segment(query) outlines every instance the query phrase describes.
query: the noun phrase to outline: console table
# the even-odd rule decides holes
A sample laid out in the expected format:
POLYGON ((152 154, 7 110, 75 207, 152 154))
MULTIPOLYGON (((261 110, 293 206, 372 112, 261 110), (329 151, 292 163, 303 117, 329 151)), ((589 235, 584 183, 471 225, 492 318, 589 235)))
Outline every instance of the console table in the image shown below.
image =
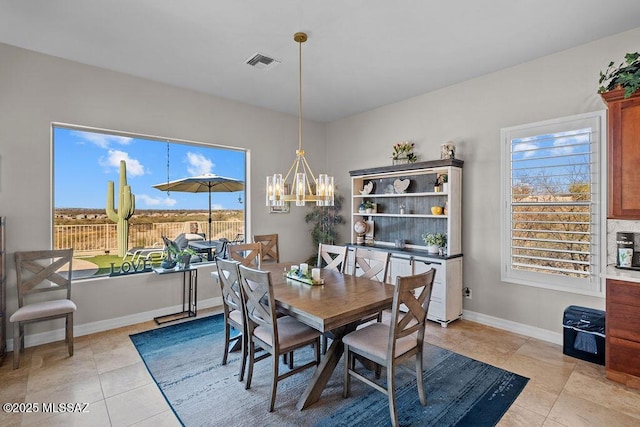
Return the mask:
POLYGON ((182 273, 182 311, 153 318, 157 324, 161 324, 178 320, 190 317, 195 317, 197 313, 197 269, 190 266, 189 268, 181 269, 166 269, 158 268, 154 269, 154 272, 159 275, 182 273))

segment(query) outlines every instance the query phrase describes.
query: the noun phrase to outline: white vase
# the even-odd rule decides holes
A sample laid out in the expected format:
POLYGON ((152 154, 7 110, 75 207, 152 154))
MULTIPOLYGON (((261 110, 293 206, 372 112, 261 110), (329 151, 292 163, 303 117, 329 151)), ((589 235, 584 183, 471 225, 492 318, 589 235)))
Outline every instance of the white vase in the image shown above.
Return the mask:
POLYGON ((429 245, 427 248, 427 252, 431 254, 438 254, 439 250, 439 246, 437 245, 429 245))

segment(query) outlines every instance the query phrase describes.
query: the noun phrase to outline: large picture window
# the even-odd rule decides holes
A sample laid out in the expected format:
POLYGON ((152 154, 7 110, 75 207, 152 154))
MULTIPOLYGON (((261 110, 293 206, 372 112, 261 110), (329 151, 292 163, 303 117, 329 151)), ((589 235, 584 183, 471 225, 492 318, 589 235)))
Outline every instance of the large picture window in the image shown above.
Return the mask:
POLYGON ((53 172, 53 248, 74 248, 74 275, 79 278, 114 274, 121 266, 131 272, 138 270, 137 265, 147 261, 146 265, 158 266, 164 255, 163 235, 172 240, 179 238, 198 238, 208 240, 244 240, 245 226, 246 186, 239 191, 214 190, 211 194, 211 211, 207 192, 175 191, 161 191, 153 186, 188 177, 214 174, 242 182, 246 182, 247 154, 246 150, 192 142, 172 140, 59 124, 53 124, 52 131, 53 172), (117 222, 126 217, 127 223, 127 250, 123 253, 117 242, 124 227, 117 222), (135 198, 124 198, 120 186, 123 177, 122 162, 126 169, 126 182, 135 198), (113 191, 109 190, 109 181, 113 182, 113 191), (114 203, 109 215, 109 203, 114 203), (128 205, 135 200, 134 207, 128 205))
POLYGON ((503 164, 502 261, 502 281, 586 293, 600 293, 599 271, 602 257, 601 234, 601 194, 602 182, 601 165, 603 113, 593 113, 503 129, 501 135, 503 164))

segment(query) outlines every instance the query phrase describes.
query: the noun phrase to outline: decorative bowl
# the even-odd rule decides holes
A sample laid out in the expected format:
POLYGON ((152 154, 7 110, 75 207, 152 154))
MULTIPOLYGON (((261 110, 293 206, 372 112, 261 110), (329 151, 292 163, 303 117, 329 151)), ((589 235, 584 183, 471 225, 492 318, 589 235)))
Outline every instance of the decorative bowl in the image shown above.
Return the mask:
POLYGON ((443 213, 443 207, 439 206, 432 206, 431 209, 432 215, 442 215, 443 213))

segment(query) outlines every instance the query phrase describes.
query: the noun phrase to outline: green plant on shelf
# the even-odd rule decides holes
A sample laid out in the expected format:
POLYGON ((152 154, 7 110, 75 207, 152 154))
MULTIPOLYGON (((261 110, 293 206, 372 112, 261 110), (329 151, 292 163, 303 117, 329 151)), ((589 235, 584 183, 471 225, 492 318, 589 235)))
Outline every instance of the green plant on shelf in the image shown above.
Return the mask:
POLYGON ((442 247, 446 246, 447 242, 447 238, 446 234, 440 233, 426 233, 422 235, 422 237, 425 243, 429 246, 434 246, 442 247))

